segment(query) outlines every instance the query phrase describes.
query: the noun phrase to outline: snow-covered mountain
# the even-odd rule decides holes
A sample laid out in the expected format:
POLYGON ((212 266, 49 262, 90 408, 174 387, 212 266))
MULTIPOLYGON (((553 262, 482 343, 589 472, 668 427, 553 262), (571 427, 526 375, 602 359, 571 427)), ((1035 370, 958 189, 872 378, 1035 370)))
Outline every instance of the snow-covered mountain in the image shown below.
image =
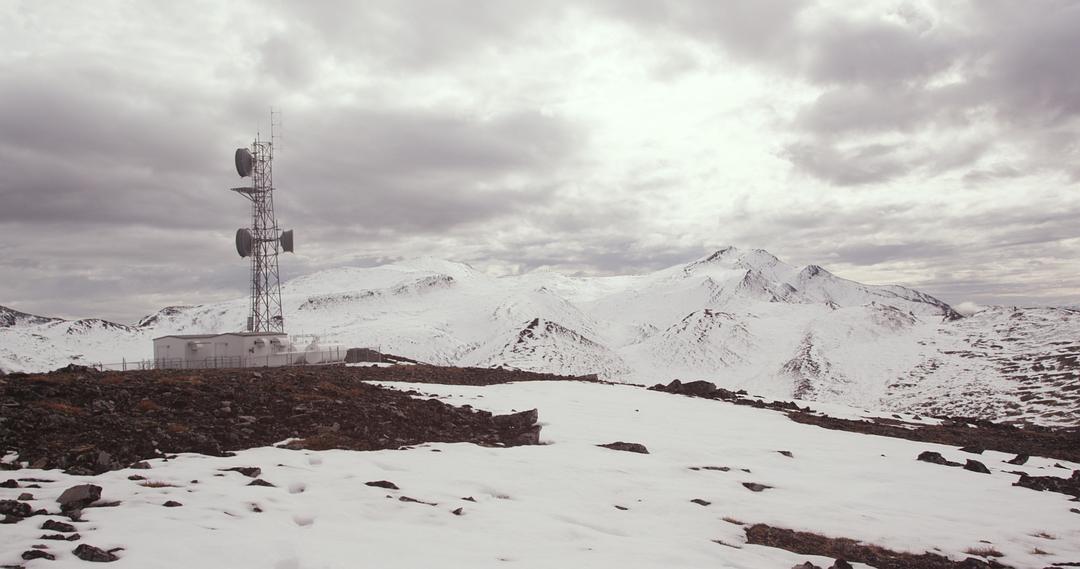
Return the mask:
MULTIPOLYGON (((595 374, 612 381, 647 383, 701 379, 767 396, 836 402, 862 407, 1075 425, 1080 422, 1080 311, 1070 308, 989 308, 965 319, 939 299, 905 287, 865 285, 834 275, 820 266, 793 267, 762 250, 741 250, 728 247, 695 261, 641 276, 575 277, 540 271, 512 277, 493 277, 464 264, 426 258, 371 268, 339 267, 294 279, 282 287, 287 327, 291 333, 314 333, 347 347, 369 347, 431 363, 476 366, 500 366, 577 375, 595 374)), ((9 371, 50 369, 67 364, 129 361, 152 357, 151 338, 168 333, 222 332, 243 329, 248 306, 245 299, 210 305, 165 308, 130 327, 98 320, 63 321, 0 308, 0 367, 9 371)))

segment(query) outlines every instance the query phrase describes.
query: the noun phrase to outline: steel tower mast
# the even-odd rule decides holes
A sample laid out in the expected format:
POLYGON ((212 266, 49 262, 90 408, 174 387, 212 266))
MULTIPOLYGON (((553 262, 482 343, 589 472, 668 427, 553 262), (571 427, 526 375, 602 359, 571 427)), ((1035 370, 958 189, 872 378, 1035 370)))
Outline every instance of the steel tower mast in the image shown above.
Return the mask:
POLYGON ((251 177, 251 185, 230 189, 250 200, 252 221, 250 228, 240 228, 236 234, 236 245, 239 256, 251 258, 250 309, 247 325, 247 332, 284 332, 284 323, 281 299, 278 256, 280 252, 294 252, 293 231, 281 231, 275 218, 273 198, 273 133, 270 141, 263 140, 257 135, 250 148, 237 148, 235 155, 236 172, 242 177, 251 177))

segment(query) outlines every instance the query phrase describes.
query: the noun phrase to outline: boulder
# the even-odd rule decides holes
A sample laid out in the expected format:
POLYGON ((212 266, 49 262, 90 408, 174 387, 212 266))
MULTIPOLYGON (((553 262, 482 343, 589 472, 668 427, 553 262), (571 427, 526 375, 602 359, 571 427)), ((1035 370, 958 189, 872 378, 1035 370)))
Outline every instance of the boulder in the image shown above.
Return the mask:
POLYGON ((71 524, 50 519, 45 521, 41 528, 45 530, 67 533, 75 532, 76 528, 71 524))
POLYGON ((968 459, 963 467, 966 471, 967 470, 980 473, 991 474, 990 470, 982 463, 976 460, 968 459))
POLYGON ((64 491, 57 500, 61 507, 61 511, 68 511, 80 509, 100 499, 102 490, 100 486, 89 484, 83 484, 71 487, 64 491))
POLYGON ((23 552, 20 557, 24 560, 31 560, 38 559, 55 560, 55 556, 45 551, 38 549, 32 549, 23 552))
POLYGON ((1019 465, 1023 465, 1029 460, 1030 456, 1027 454, 1017 454, 1012 460, 1006 461, 1008 464, 1019 465))
POLYGON ((618 441, 612 443, 596 445, 598 446, 614 450, 644 454, 649 454, 648 449, 643 445, 639 443, 634 443, 618 441))
POLYGON ((521 430, 530 428, 534 426, 538 420, 538 409, 531 410, 505 415, 498 415, 491 417, 498 428, 503 429, 521 430))
POLYGON ((73 550, 74 555, 85 561, 94 562, 111 562, 119 559, 114 553, 86 544, 82 544, 73 550))
POLYGON ((30 504, 25 503, 14 500, 0 500, 0 515, 10 516, 18 518, 23 518, 31 516, 32 512, 32 509, 30 504))
POLYGON ((1073 474, 1069 479, 1050 476, 1031 476, 1025 473, 1021 473, 1018 481, 1012 485, 1018 486, 1040 491, 1050 491, 1075 496, 1073 497, 1080 498, 1080 470, 1072 472, 1073 474))
POLYGON ((232 467, 230 468, 220 469, 223 471, 228 471, 237 472, 241 474, 250 478, 258 478, 261 474, 261 468, 257 467, 232 467))
POLYGON ((918 455, 917 460, 930 463, 948 466, 962 466, 958 463, 946 460, 940 453, 931 451, 924 451, 918 455))

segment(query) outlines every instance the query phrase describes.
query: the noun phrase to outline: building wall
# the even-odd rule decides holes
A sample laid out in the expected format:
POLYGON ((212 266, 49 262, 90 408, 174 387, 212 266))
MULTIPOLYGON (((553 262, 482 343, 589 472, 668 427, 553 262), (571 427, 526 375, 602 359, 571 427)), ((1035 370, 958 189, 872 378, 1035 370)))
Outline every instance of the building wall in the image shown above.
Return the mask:
POLYGON ((283 365, 275 361, 275 355, 288 350, 288 338, 283 335, 256 335, 223 334, 202 338, 163 337, 154 340, 154 357, 157 362, 164 362, 159 367, 245 367, 251 365, 283 365), (277 344, 271 340, 278 340, 277 344))

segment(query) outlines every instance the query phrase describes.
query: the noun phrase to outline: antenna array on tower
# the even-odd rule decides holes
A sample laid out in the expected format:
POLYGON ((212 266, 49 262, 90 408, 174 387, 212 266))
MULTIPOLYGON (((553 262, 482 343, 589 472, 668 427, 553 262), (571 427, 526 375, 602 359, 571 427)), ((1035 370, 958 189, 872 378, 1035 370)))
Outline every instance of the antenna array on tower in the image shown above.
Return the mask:
POLYGON ((235 153, 235 164, 238 175, 244 178, 251 177, 251 186, 231 188, 231 190, 249 199, 252 205, 252 222, 250 228, 241 228, 236 232, 235 242, 238 255, 251 258, 250 309, 247 325, 247 332, 285 332, 281 301, 278 256, 280 252, 294 252, 293 230, 280 231, 274 212, 273 191, 274 113, 271 112, 271 141, 264 141, 258 135, 249 148, 238 148, 235 153))

